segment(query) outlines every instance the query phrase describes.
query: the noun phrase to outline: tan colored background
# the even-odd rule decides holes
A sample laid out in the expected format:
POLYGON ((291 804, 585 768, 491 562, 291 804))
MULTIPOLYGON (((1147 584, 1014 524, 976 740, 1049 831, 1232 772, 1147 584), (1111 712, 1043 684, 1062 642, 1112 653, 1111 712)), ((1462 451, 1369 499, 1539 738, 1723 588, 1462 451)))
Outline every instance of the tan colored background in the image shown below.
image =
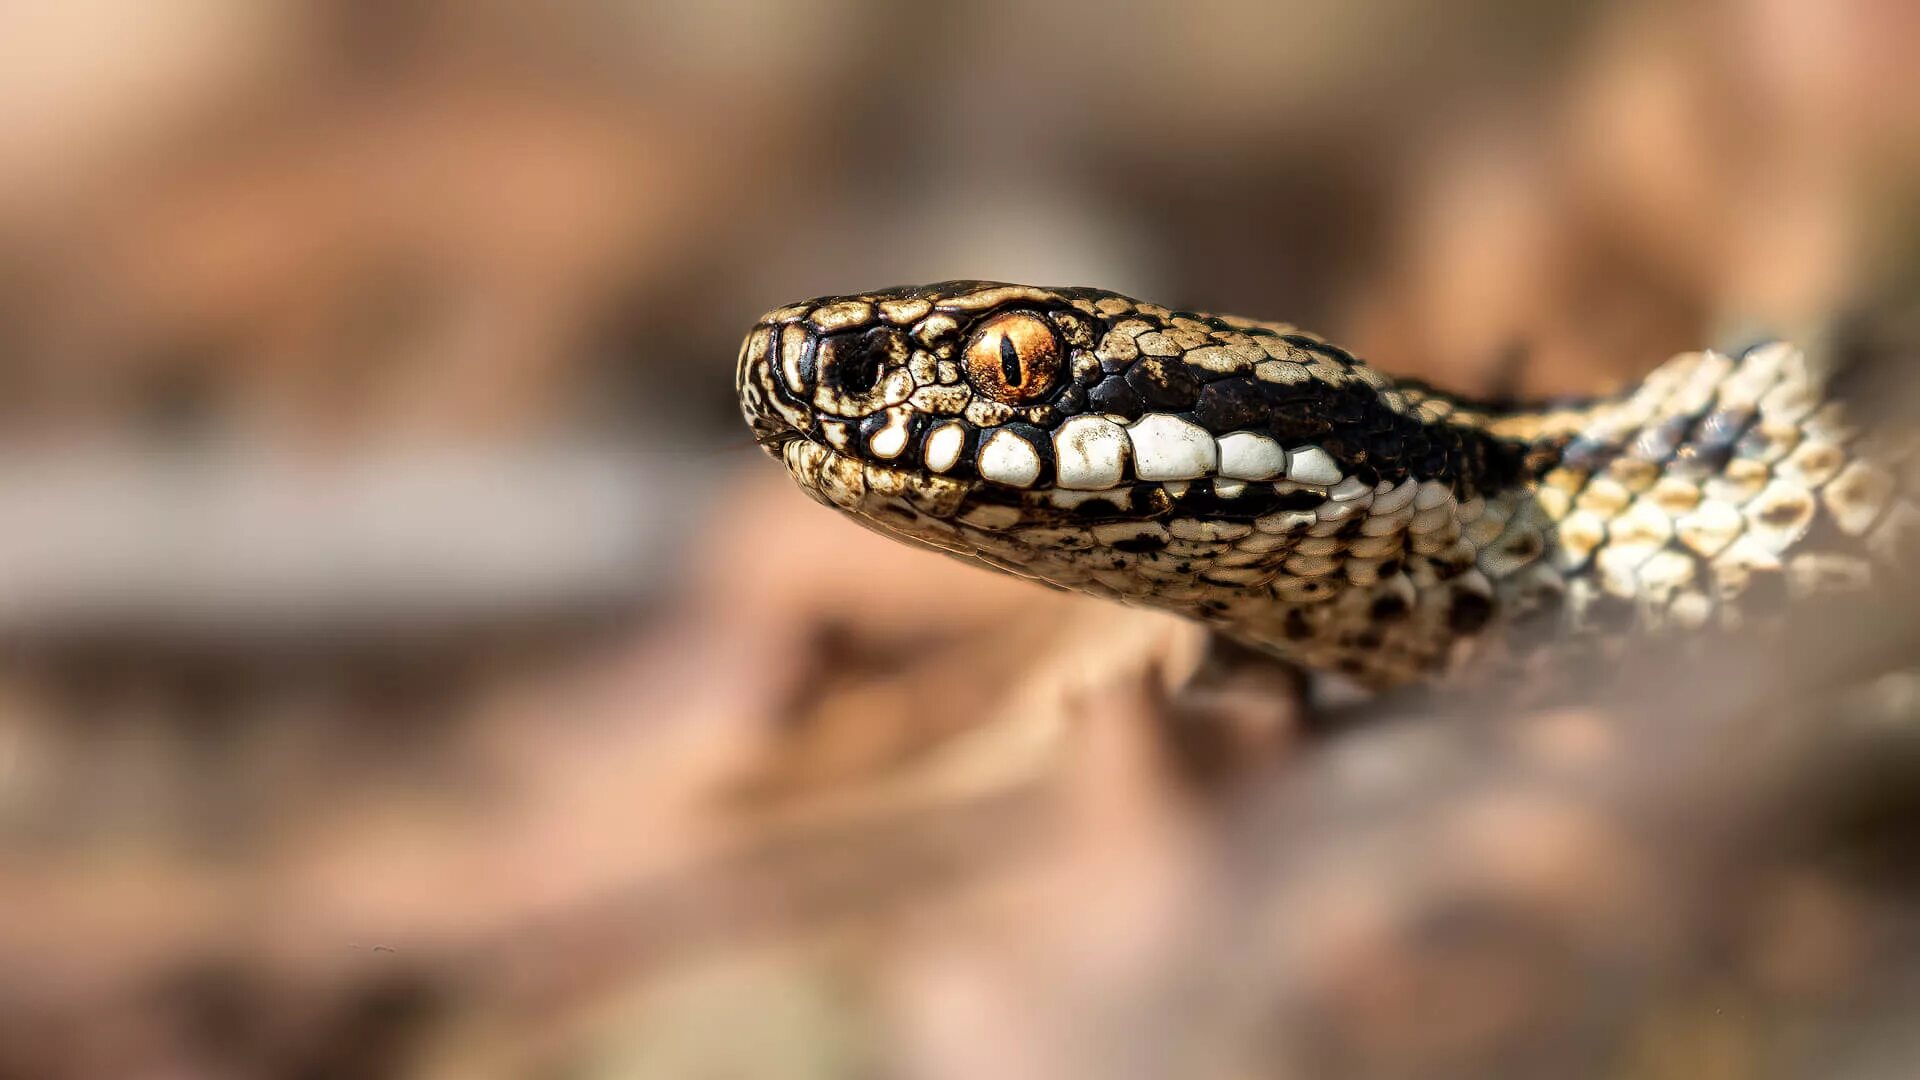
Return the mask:
POLYGON ((1802 752, 1726 757, 1728 706, 1552 713, 1463 737, 1437 717, 1305 754, 1292 682, 1256 667, 1225 678, 1193 628, 1067 599, 881 543, 802 499, 749 443, 730 396, 733 352, 755 313, 801 296, 960 276, 1108 286, 1172 304, 1299 321, 1394 369, 1479 392, 1573 393, 1616 388, 1678 349, 1823 328, 1911 283, 1920 175, 1920 8, 1893 0, 1654 3, 887 3, 77 1, 0 11, 0 762, 0 1074, 11 1076, 688 1076, 1827 1075, 1899 1060, 1909 1038, 1837 1003, 1905 1001, 1883 968, 1913 910, 1881 891, 1905 860, 1863 886, 1783 840, 1781 809, 1807 806, 1802 752))

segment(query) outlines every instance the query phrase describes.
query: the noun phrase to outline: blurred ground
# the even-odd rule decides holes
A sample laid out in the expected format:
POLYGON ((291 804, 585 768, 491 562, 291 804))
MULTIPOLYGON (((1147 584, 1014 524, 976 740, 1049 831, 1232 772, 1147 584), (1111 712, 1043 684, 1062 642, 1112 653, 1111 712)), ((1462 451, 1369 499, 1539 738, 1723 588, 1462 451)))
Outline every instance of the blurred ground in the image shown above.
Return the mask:
POLYGON ((1913 1059, 1915 733, 1876 718, 1914 710, 1908 609, 1813 614, 1781 653, 1734 642, 1703 670, 1659 667, 1519 715, 1468 702, 1384 701, 1336 738, 1287 676, 1219 650, 1188 625, 1054 595, 884 543, 805 501, 747 440, 729 385, 739 335, 757 312, 796 297, 957 276, 1103 285, 1170 303, 1300 321, 1388 367, 1475 392, 1566 393, 1617 387, 1674 351, 1768 331, 1812 334, 1919 281, 1920 10, 1896 0, 1412 4, 1015 5, 296 2, 83 0, 0 11, 0 495, 0 1074, 11 1076, 1898 1076, 1913 1059))

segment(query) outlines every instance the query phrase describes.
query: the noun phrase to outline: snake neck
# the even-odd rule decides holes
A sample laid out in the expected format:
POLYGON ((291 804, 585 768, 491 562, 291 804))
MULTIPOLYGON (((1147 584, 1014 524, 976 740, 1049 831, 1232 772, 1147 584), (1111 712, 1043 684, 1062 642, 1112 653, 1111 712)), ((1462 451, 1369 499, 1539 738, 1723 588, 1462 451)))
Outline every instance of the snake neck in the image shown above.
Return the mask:
POLYGON ((1911 432, 1865 434, 1850 422, 1845 404, 1828 398, 1826 377, 1798 349, 1776 342, 1734 357, 1708 352, 1677 356, 1621 396, 1576 405, 1475 410, 1484 433, 1512 447, 1525 465, 1512 485, 1454 505, 1443 521, 1437 492, 1391 541, 1349 543, 1347 568, 1353 588, 1324 604, 1287 604, 1224 629, 1312 667, 1343 671, 1369 684, 1388 685, 1465 666, 1468 656, 1554 639, 1551 629, 1585 639, 1744 624, 1781 617, 1789 602, 1813 593, 1868 589, 1920 533, 1920 484, 1914 483, 1915 443, 1911 432), (1376 548, 1404 553, 1389 575, 1374 574, 1364 558, 1376 548))

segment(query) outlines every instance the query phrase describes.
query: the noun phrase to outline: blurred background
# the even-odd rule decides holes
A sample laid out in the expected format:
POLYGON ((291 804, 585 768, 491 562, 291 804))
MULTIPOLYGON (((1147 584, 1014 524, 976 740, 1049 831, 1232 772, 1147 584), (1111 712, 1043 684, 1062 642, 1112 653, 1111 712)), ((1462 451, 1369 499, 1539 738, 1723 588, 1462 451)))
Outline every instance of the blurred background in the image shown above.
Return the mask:
MULTIPOLYGON (((0 1073, 20 1077, 1910 1076, 1916 827, 1911 738, 1844 693, 1784 724, 1692 677, 1646 679, 1696 696, 1512 714, 1406 701, 1339 738, 1321 738, 1291 677, 1210 645, 1194 627, 1052 594, 879 541, 802 498, 747 438, 730 387, 737 343, 757 313, 800 297, 964 276, 1107 287, 1164 303, 1303 323, 1392 369, 1472 392, 1546 394, 1615 389, 1678 350, 1781 332, 1811 335, 1911 294, 1920 242, 1920 8, 1903 0, 1099 4, 413 0, 77 0, 0 7, 0 1073)), ((1920 700, 1913 685, 1846 669, 1840 682, 1877 702, 1920 700)), ((1862 645, 1843 616, 1823 636, 1862 645)))

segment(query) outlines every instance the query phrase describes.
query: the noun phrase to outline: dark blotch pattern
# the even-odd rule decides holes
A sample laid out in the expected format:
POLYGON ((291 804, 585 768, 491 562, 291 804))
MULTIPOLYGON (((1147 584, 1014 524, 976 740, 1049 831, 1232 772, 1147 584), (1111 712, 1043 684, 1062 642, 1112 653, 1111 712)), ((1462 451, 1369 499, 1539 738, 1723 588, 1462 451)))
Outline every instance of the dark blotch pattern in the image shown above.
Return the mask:
POLYGON ((1465 635, 1477 634, 1486 627, 1493 614, 1493 604, 1490 598, 1480 593, 1462 590, 1455 592, 1449 605, 1447 616, 1448 625, 1454 632, 1465 635))
POLYGON ((1375 599, 1370 607, 1371 616, 1378 621, 1392 621, 1404 618, 1410 612, 1410 606, 1404 598, 1395 594, 1386 594, 1375 599))
POLYGON ((1157 411, 1183 412, 1193 406, 1200 392, 1200 382, 1184 362, 1157 357, 1147 357, 1136 362, 1125 375, 1126 382, 1148 406, 1157 411))
POLYGON ((1086 400, 1091 410, 1101 413, 1117 414, 1128 419, 1136 419, 1147 411, 1145 399, 1133 387, 1123 374, 1113 374, 1099 382, 1087 393, 1086 400))
POLYGON ((1207 384, 1202 390, 1193 411, 1194 420, 1215 433, 1254 428, 1262 425, 1269 412, 1269 403, 1257 380, 1250 378, 1227 378, 1207 384))
POLYGON ((863 333, 833 335, 822 340, 819 347, 820 376, 829 388, 851 395, 867 394, 877 383, 887 356, 887 343, 881 336, 886 331, 874 330, 863 333))

